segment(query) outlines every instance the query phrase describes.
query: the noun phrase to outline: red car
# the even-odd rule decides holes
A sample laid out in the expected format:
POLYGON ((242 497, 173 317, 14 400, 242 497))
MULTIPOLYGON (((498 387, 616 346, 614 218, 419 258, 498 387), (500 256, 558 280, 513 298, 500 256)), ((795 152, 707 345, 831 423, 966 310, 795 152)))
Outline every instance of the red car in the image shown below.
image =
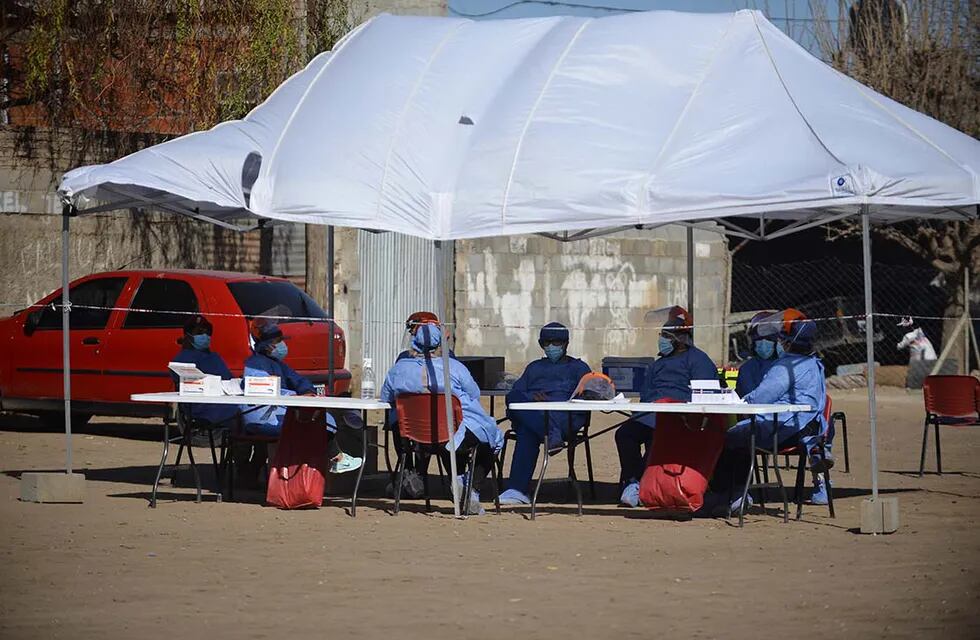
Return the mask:
MULTIPOLYGON (((78 279, 70 284, 70 299, 74 307, 70 315, 71 390, 73 418, 83 421, 94 415, 161 416, 162 407, 128 401, 131 394, 174 390, 167 364, 180 348, 183 326, 193 311, 205 314, 215 327, 211 349, 221 355, 234 375, 242 375, 244 361, 250 354, 248 319, 276 307, 275 315, 296 317, 304 320, 279 320, 285 335, 291 338, 287 363, 319 385, 328 381, 328 338, 330 324, 326 314, 308 294, 285 279, 229 272, 184 270, 136 270, 100 273, 78 279)), ((8 318, 0 319, 0 410, 34 413, 58 425, 63 418, 62 313, 59 304, 62 295, 60 290, 8 318)), ((351 373, 344 369, 346 350, 344 333, 336 324, 333 338, 334 364, 334 394, 350 390, 351 373)))

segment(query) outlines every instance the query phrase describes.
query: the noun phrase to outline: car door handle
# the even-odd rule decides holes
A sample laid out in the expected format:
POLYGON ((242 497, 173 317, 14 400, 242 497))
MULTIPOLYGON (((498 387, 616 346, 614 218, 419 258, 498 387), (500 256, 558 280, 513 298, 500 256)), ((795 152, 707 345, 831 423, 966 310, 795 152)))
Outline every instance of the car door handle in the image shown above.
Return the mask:
POLYGON ((82 340, 82 344, 87 345, 96 345, 100 344, 99 338, 95 337, 87 337, 82 340))

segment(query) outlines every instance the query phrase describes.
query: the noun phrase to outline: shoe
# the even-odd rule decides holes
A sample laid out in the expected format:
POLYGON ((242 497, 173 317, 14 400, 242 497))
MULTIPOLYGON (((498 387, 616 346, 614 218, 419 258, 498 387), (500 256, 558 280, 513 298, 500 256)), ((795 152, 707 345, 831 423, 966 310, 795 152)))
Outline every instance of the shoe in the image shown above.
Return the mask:
MULTIPOLYGON (((485 515, 485 511, 480 504, 480 499, 479 495, 475 490, 471 489, 464 513, 466 515, 485 515)), ((465 485, 463 476, 457 476, 455 481, 458 493, 462 493, 465 485)))
MULTIPOLYGON (((739 496, 732 501, 730 505, 730 513, 733 515, 739 512, 742 504, 742 498, 740 494, 739 496)), ((746 501, 745 510, 746 512, 755 504, 750 494, 746 494, 746 501)))
POLYGON ((817 481, 813 489, 809 502, 814 505, 829 505, 828 487, 821 476, 817 481))
POLYGON ((810 470, 815 473, 820 474, 833 468, 834 464, 834 458, 828 449, 825 456, 818 446, 810 451, 809 458, 810 470))
POLYGON ((356 470, 362 467, 363 459, 351 456, 345 453, 341 453, 339 457, 331 461, 329 468, 329 473, 340 474, 356 470))
POLYGON ((633 508, 638 507, 640 503, 639 496, 639 483, 636 481, 632 481, 625 487, 621 495, 620 501, 620 505, 628 506, 633 508))
POLYGON ((502 505, 529 505, 531 501, 529 497, 523 493, 514 489, 508 489, 499 495, 498 501, 502 505))

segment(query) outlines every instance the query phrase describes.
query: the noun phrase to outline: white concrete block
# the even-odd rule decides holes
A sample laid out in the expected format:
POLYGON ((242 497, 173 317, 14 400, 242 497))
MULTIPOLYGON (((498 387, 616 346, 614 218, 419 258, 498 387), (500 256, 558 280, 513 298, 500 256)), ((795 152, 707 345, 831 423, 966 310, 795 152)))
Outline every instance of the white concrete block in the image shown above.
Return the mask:
POLYGON ((86 480, 83 474, 73 473, 69 474, 56 472, 26 472, 21 475, 20 491, 20 500, 26 502, 49 503, 80 503, 84 502, 86 490, 86 480))
POLYGON ((863 500, 860 508, 861 524, 860 529, 862 533, 874 534, 895 532, 899 526, 898 497, 880 497, 876 500, 870 499, 863 500))

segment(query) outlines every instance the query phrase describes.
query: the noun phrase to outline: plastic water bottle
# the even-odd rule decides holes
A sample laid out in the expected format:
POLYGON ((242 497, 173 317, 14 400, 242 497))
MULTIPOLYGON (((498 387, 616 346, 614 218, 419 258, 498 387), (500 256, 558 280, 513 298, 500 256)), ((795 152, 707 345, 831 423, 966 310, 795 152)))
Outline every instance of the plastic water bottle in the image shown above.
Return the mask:
POLYGON ((376 388, 374 372, 372 366, 372 362, 371 358, 365 358, 363 362, 361 389, 361 399, 375 399, 376 388))

